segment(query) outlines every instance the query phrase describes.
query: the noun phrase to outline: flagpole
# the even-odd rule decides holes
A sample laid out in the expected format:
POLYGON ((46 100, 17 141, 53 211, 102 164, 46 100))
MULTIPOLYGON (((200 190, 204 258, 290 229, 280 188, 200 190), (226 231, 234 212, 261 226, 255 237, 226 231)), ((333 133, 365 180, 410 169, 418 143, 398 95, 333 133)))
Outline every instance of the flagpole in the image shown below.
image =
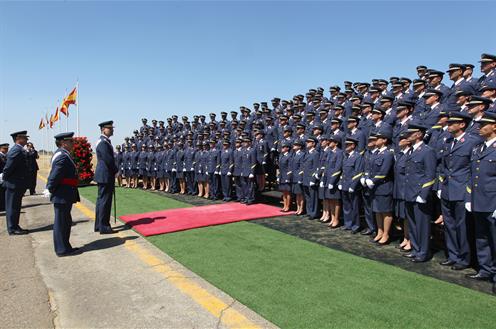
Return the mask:
POLYGON ((78 138, 80 135, 80 131, 79 114, 79 82, 77 79, 76 88, 76 93, 77 91, 76 98, 76 106, 77 124, 77 134, 78 138))

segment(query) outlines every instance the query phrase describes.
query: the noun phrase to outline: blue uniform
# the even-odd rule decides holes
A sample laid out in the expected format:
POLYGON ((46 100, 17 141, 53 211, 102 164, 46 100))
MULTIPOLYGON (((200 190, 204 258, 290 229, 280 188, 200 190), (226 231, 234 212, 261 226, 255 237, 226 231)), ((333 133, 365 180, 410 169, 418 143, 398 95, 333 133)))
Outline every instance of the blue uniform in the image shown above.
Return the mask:
POLYGON ((379 150, 374 156, 371 164, 368 178, 373 181, 372 194, 372 211, 378 213, 382 213, 393 212, 393 193, 394 161, 394 156, 392 150, 386 148, 379 150))
POLYGON ((219 168, 221 180, 221 185, 223 197, 224 201, 230 201, 231 197, 232 189, 231 191, 232 183, 231 178, 233 173, 234 165, 234 158, 233 151, 229 148, 225 150, 222 150, 219 159, 220 168, 219 168))
POLYGON ((255 173, 255 168, 257 163, 256 154, 256 149, 249 147, 243 149, 242 152, 243 159, 242 164, 241 174, 242 186, 242 202, 249 203, 253 203, 255 199, 255 184, 253 176, 255 173))
POLYGON ((46 187, 51 194, 50 199, 54 206, 55 217, 53 229, 54 248, 57 255, 67 253, 72 251, 72 247, 69 241, 70 237, 72 223, 71 210, 73 204, 80 201, 79 195, 77 187, 78 179, 76 166, 69 152, 63 148, 59 148, 54 154, 51 161, 51 170, 47 180, 46 187))
POLYGON ((411 149, 411 153, 406 155, 405 176, 405 190, 406 214, 409 224, 412 249, 412 255, 419 261, 425 261, 430 258, 429 239, 430 241, 431 213, 432 209, 431 198, 431 191, 436 179, 436 155, 433 149, 422 143, 415 150, 411 149))
POLYGON ((330 200, 341 200, 341 193, 338 188, 338 182, 342 173, 342 169, 344 154, 342 150, 338 148, 334 149, 336 150, 331 150, 326 159, 325 168, 321 182, 323 182, 324 188, 324 192, 323 199, 330 200))
POLYGON ((344 225, 345 229, 351 230, 357 232, 360 228, 359 208, 360 206, 359 188, 360 186, 359 181, 363 174, 364 163, 362 155, 356 151, 354 151, 350 154, 345 154, 341 178, 339 182, 339 187, 341 188, 342 194, 343 209, 344 225))
POLYGON ((405 195, 404 193, 405 189, 406 161, 406 151, 399 151, 395 153, 394 172, 393 201, 394 199, 395 215, 396 217, 402 219, 406 219, 405 199, 405 195))
POLYGON ((233 172, 235 188, 236 198, 237 201, 242 201, 242 194, 243 196, 242 189, 241 174, 242 170, 243 160, 243 151, 241 147, 236 149, 233 152, 233 161, 234 167, 233 172))
MULTIPOLYGON (((0 183, 0 211, 5 211, 5 188, 2 186, 4 185, 0 183)), ((0 152, 0 172, 4 172, 3 171, 4 168, 6 163, 7 157, 5 153, 0 152)))
POLYGON ((441 193, 441 209, 444 221, 444 225, 445 241, 448 255, 448 259, 461 265, 468 266, 470 263, 470 250, 467 235, 465 200, 465 190, 468 185, 470 177, 470 161, 473 149, 477 146, 480 140, 470 135, 466 134, 457 141, 452 137, 445 142, 443 156, 441 160, 440 172, 438 177, 441 193))
POLYGON ((496 209, 496 143, 494 142, 488 146, 484 143, 474 149, 471 158, 471 178, 466 189, 467 193, 467 201, 471 202, 471 206, 475 221, 475 228, 476 246, 478 262, 480 267, 479 272, 480 276, 491 278, 496 282, 496 219, 494 213, 496 209))
POLYGON ((318 195, 318 184, 317 180, 318 174, 320 170, 320 153, 315 149, 307 150, 302 162, 303 179, 302 183, 303 187, 303 193, 305 200, 306 212, 308 216, 312 219, 317 218, 319 210, 318 195))
POLYGON ((27 177, 28 173, 26 152, 21 145, 15 144, 7 153, 5 166, 3 170, 3 186, 5 189, 5 203, 6 213, 7 229, 9 233, 15 230, 20 230, 19 221, 23 196, 27 187, 27 177))
POLYGON ((97 164, 94 179, 98 186, 98 193, 96 205, 95 231, 99 231, 101 232, 110 229, 110 217, 112 202, 112 197, 115 186, 115 176, 118 171, 115 162, 113 148, 110 141, 107 137, 102 135, 96 145, 97 164))
POLYGON ((376 154, 376 149, 372 150, 366 149, 363 155, 363 169, 364 173, 360 180, 363 187, 360 194, 362 198, 362 202, 364 213, 364 218, 367 226, 373 233, 377 232, 377 226, 374 213, 372 207, 373 199, 373 195, 371 189, 365 184, 365 180, 370 176, 372 168, 376 154))

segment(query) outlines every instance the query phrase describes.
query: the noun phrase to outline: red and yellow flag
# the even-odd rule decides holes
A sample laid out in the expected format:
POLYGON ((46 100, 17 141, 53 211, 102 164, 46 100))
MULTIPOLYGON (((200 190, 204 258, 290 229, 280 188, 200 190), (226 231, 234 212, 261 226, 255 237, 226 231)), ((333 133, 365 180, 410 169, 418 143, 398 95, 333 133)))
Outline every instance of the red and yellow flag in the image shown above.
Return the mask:
POLYGON ((43 118, 41 118, 39 125, 39 130, 40 130, 44 128, 45 128, 45 123, 43 118))
POLYGON ((50 115, 49 123, 49 127, 52 128, 54 123, 53 118, 53 114, 50 115))
POLYGON ((68 111, 68 105, 66 105, 65 101, 63 101, 60 107, 60 112, 64 114, 66 116, 68 116, 69 112, 68 111))
POLYGON ((56 111, 52 119, 53 123, 57 122, 59 119, 59 109, 57 106, 56 111))
POLYGON ((64 104, 68 107, 67 108, 72 104, 76 104, 77 98, 77 87, 74 87, 74 88, 68 95, 64 100, 63 103, 64 104))

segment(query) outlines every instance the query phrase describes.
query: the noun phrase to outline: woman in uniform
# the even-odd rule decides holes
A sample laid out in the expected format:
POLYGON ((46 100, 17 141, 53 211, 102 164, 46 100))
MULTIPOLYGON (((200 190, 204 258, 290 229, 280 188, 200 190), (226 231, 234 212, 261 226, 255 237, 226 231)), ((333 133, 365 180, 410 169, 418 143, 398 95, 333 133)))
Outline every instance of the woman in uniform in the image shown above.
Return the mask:
POLYGON ((341 193, 338 188, 338 182, 342 171, 343 159, 344 155, 342 150, 339 148, 343 137, 334 135, 329 138, 329 145, 330 151, 327 158, 325 166, 324 176, 322 179, 324 182, 324 197, 323 195, 324 209, 326 210, 330 220, 328 226, 332 229, 336 229, 340 224, 339 224, 341 208, 341 193))
POLYGON ((297 209, 295 213, 298 216, 303 214, 304 210, 304 202, 302 182, 303 180, 303 173, 302 168, 303 160, 305 156, 305 153, 302 149, 304 143, 300 140, 296 140, 293 144, 293 158, 291 162, 291 166, 292 178, 291 180, 292 184, 292 191, 296 197, 296 201, 297 209))
POLYGON ((282 197, 283 203, 283 207, 280 212, 288 212, 291 204, 291 180, 292 174, 291 167, 292 155, 290 151, 291 144, 285 142, 282 144, 281 151, 279 158, 278 179, 278 189, 283 193, 282 197))
POLYGON ((147 165, 147 155, 148 155, 145 142, 143 143, 141 147, 141 151, 138 158, 139 159, 138 170, 139 175, 142 176, 143 185, 143 189, 146 189, 148 185, 148 177, 146 169, 147 168, 146 163, 147 165))

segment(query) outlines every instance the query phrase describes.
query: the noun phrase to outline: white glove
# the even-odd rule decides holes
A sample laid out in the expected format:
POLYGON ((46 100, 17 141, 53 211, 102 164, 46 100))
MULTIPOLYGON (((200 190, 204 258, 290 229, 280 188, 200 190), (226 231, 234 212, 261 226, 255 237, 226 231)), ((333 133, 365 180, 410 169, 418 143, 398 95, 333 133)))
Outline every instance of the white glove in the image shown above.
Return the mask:
POLYGON ((174 167, 172 170, 172 172, 176 172, 177 171, 174 167))
POLYGON ((324 182, 320 182, 319 187, 323 188, 324 186, 324 182))
POLYGON ((374 186, 374 184, 372 180, 370 179, 366 179, 365 181, 367 186, 368 186, 369 189, 372 189, 374 186))
POLYGON ((227 176, 231 176, 232 175, 230 171, 229 173, 228 171, 227 176))
POLYGON ((333 185, 331 184, 329 184, 328 187, 328 189, 333 189, 333 185))
POLYGON ((209 176, 210 175, 207 171, 206 175, 209 176))
POLYGON ((249 177, 250 178, 254 178, 254 175, 253 174, 249 174, 248 178, 249 177))
POLYGON ((349 193, 353 193, 354 191, 354 189, 350 188, 349 187, 349 191, 348 189, 349 193))
POLYGON ((342 190, 342 185, 340 185, 342 184, 338 185, 338 189, 341 190, 342 190))
POLYGON ((361 185, 365 187, 366 186, 366 182, 364 177, 360 178, 360 181, 361 185))
POLYGON ((302 184, 302 182, 300 181, 298 181, 297 184, 302 184))
POLYGON ((190 171, 194 171, 194 168, 191 168, 190 171))
POLYGON ((436 193, 437 196, 440 200, 441 198, 441 190, 438 190, 436 193))
POLYGON ((183 172, 186 172, 186 168, 183 168, 183 172))
POLYGON ((0 183, 4 182, 3 181, 3 173, 0 173, 0 183))
POLYGON ((495 210, 492 215, 493 218, 496 218, 496 210, 495 210))
POLYGON ((280 181, 279 176, 277 179, 276 177, 276 181, 279 185, 280 181))
POLYGON ((201 174, 201 170, 200 171, 199 169, 198 174, 201 174))
POLYGON ((265 165, 266 163, 267 162, 262 162, 262 165, 265 165))
MULTIPOLYGON (((465 208, 468 212, 472 212, 471 203, 472 202, 466 202, 465 204, 465 208)), ((494 212, 493 215, 494 217, 494 212)))
POLYGON ((418 196, 417 195, 416 201, 417 203, 424 204, 426 203, 426 199, 425 201, 422 197, 418 196))
POLYGON ((44 189, 43 192, 42 191, 44 197, 49 199, 51 196, 51 194, 48 189, 44 189))
POLYGON ((309 186, 314 186, 315 184, 312 180, 309 184, 309 186))
POLYGON ((275 150, 275 148, 271 148, 271 151, 274 152, 275 150))

